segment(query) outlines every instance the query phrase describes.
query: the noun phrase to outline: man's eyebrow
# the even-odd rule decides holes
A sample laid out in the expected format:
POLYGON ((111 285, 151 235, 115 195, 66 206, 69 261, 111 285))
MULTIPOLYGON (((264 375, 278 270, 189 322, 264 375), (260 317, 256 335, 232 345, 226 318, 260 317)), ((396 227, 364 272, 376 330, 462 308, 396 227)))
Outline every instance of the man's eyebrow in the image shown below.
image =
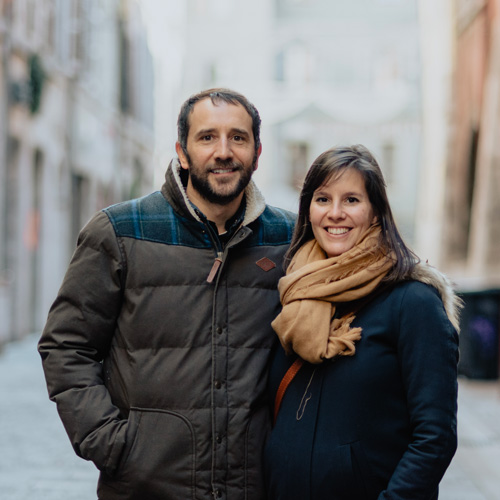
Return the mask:
POLYGON ((215 130, 215 128, 209 128, 205 129, 202 129, 198 131, 195 135, 197 136, 195 137, 199 137, 204 135, 208 135, 214 132, 215 130))
POLYGON ((249 132, 245 130, 237 128, 233 128, 232 131, 233 133, 237 133, 237 134, 246 136, 250 136, 249 132))
MULTIPOLYGON (((209 135, 215 132, 217 132, 217 128, 206 128, 200 130, 196 132, 195 137, 201 137, 205 135, 209 135)), ((238 128, 232 128, 230 133, 248 137, 250 137, 250 133, 246 130, 238 128)))

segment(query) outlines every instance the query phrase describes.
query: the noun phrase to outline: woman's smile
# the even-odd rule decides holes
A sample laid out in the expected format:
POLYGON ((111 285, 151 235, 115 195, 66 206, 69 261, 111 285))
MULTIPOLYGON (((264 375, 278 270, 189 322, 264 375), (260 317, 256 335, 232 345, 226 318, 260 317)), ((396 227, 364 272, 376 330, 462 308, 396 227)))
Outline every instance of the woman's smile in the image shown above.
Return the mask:
POLYGON ((338 256, 354 247, 360 240, 363 234, 375 220, 374 212, 367 193, 363 177, 357 170, 347 168, 340 176, 330 180, 315 191, 311 201, 309 215, 313 234, 321 247, 329 257, 338 256))

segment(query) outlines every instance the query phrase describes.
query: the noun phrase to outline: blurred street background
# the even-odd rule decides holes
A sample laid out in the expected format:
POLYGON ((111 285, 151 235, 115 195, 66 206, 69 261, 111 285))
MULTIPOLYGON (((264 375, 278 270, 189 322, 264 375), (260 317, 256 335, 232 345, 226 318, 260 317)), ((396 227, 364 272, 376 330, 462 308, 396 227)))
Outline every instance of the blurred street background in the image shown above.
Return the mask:
POLYGON ((296 211, 299 189, 309 165, 321 152, 334 145, 363 143, 376 155, 386 178, 391 205, 402 234, 420 257, 449 275, 465 302, 460 345, 460 447, 443 483, 442 498, 453 500, 500 499, 499 411, 500 257, 500 0, 255 0, 244 2, 232 0, 0 0, 0 430, 0 497, 8 500, 94 498, 95 468, 75 457, 46 392, 35 345, 74 249, 78 232, 95 212, 108 205, 160 189, 167 164, 175 152, 176 120, 180 105, 190 95, 205 88, 223 86, 243 92, 261 112, 263 151, 255 178, 268 203, 296 211))
MULTIPOLYGON (((75 455, 57 413, 55 404, 48 399, 40 360, 35 348, 39 336, 29 335, 22 340, 9 343, 0 356, 0 395, 1 401, 0 424, 0 486, 1 498, 7 500, 95 500, 98 472, 94 465, 79 458, 75 455)), ((458 450, 441 484, 439 500, 500 500, 500 383, 496 381, 480 381, 461 378, 459 382, 459 443, 458 450)))

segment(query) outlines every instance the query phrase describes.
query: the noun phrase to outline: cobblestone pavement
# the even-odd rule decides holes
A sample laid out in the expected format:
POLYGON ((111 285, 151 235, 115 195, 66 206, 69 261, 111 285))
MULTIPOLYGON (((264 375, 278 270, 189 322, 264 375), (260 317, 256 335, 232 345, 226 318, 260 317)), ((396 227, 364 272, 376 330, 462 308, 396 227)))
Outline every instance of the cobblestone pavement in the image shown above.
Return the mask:
MULTIPOLYGON (((48 398, 40 360, 36 348, 37 337, 31 336, 25 339, 5 346, 0 359, 0 498, 7 500, 88 500, 97 499, 95 493, 98 471, 92 464, 77 457, 74 453, 57 414, 55 405, 48 398)), ((500 500, 500 381, 474 381, 461 379, 459 395, 459 447, 456 455, 441 484, 440 500, 500 500)))
POLYGON ((98 472, 94 465, 79 458, 74 453, 72 447, 57 414, 56 405, 49 400, 42 370, 40 358, 36 350, 37 337, 31 336, 24 340, 6 345, 0 357, 0 498, 6 500, 89 500, 96 499, 96 485, 98 472))
POLYGON ((458 435, 458 450, 441 484, 440 500, 500 500, 500 381, 483 381, 460 379, 459 392, 458 435))

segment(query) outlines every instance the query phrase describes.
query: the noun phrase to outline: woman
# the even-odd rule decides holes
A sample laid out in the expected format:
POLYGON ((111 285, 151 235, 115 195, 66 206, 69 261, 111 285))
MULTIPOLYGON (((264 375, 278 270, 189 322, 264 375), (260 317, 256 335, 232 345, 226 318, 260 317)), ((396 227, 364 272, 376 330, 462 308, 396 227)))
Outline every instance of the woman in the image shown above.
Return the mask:
POLYGON ((357 146, 330 149, 318 157, 309 170, 301 193, 298 220, 287 258, 288 268, 279 285, 283 309, 272 324, 283 347, 278 349, 272 362, 270 384, 277 416, 265 457, 269 498, 273 500, 383 500, 429 500, 438 498, 438 485, 456 450, 457 374, 458 350, 458 300, 445 277, 432 267, 422 263, 403 241, 396 227, 387 198, 383 176, 375 159, 364 146, 357 146))

